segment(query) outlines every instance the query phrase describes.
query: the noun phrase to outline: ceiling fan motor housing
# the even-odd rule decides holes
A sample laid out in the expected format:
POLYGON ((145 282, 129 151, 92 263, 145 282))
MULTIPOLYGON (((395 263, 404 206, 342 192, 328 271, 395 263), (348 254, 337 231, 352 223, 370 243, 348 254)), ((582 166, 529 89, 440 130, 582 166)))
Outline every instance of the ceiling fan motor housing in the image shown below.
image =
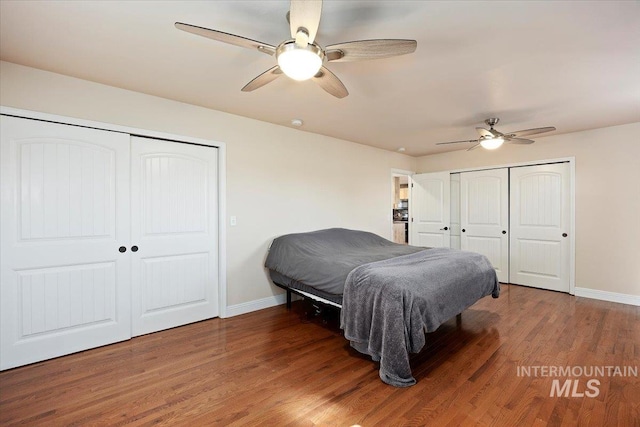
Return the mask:
POLYGON ((491 127, 495 126, 499 121, 499 118, 490 118, 485 120, 485 123, 491 127))

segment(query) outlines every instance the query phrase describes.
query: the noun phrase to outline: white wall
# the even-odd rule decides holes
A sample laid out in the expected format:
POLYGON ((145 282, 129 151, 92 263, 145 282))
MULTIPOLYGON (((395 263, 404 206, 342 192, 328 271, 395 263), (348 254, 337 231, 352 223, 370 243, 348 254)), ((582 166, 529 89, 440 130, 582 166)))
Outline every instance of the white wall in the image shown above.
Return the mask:
POLYGON ((331 227, 357 228, 370 231, 391 239, 391 169, 415 170, 415 159, 408 156, 208 109, 8 63, 0 62, 0 105, 219 141, 227 143, 227 212, 239 219, 236 227, 227 227, 227 303, 232 306, 269 297, 282 291, 270 283, 263 266, 268 245, 272 238, 282 234, 331 227))
POLYGON ((471 168, 566 157, 576 157, 576 287, 636 296, 640 296, 640 123, 625 125, 546 137, 535 137, 535 144, 528 146, 506 145, 495 151, 479 149, 470 152, 463 150, 418 158, 417 172, 428 172, 471 168))
POLYGON ((238 216, 238 226, 227 228, 228 305, 235 305, 271 296, 281 292, 270 284, 262 266, 268 244, 273 237, 285 233, 336 226, 365 229, 390 238, 391 168, 424 172, 477 167, 572 156, 576 159, 576 287, 640 296, 640 155, 640 123, 536 139, 532 146, 505 146, 494 152, 479 149, 471 152, 459 151, 414 159, 408 156, 194 106, 0 61, 0 105, 220 141, 227 143, 227 214, 238 216))

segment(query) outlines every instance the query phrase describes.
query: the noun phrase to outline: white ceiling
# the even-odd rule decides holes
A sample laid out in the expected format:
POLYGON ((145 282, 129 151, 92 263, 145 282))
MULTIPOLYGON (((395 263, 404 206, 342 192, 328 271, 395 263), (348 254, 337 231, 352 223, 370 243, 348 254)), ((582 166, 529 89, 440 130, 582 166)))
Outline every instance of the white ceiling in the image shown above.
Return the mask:
POLYGON ((435 142, 477 138, 474 128, 490 117, 500 117, 498 128, 502 132, 554 125, 558 134, 640 121, 640 1, 325 1, 317 40, 321 46, 345 41, 378 38, 415 38, 419 44, 414 54, 367 62, 331 63, 327 65, 345 84, 351 95, 337 100, 310 81, 296 83, 285 76, 251 93, 239 91, 246 83, 275 64, 274 57, 178 31, 173 25, 176 20, 239 35, 274 45, 290 37, 286 18, 289 1, 25 1, 1 0, 0 5, 0 59, 76 77, 287 126, 294 117, 304 120, 303 130, 392 150, 405 146, 407 154, 415 156, 466 148, 465 144, 436 147, 435 142))

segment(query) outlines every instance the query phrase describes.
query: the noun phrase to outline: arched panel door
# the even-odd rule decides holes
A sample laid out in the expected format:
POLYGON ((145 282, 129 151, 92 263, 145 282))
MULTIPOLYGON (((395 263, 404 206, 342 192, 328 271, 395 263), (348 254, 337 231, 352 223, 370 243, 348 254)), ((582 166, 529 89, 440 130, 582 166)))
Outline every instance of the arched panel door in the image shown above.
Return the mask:
POLYGON ((218 316, 218 217, 217 148, 169 142, 147 138, 133 137, 131 143, 131 180, 132 230, 131 234, 132 250, 132 331, 135 336, 218 316))
POLYGON ((486 256, 496 270, 499 281, 505 283, 509 282, 509 234, 508 168, 496 169, 461 173, 460 189, 461 197, 460 215, 461 219, 461 249, 480 253, 486 256))
POLYGON ((1 140, 0 173, 2 207, 0 213, 0 285, 1 338, 0 369, 6 369, 130 338, 130 257, 118 249, 129 245, 129 135, 120 133, 0 115, 1 140))
POLYGON ((568 235, 570 228, 570 172, 568 163, 511 168, 510 206, 511 212, 511 283, 524 285, 564 292, 570 292, 569 264, 570 260, 570 240, 568 235))

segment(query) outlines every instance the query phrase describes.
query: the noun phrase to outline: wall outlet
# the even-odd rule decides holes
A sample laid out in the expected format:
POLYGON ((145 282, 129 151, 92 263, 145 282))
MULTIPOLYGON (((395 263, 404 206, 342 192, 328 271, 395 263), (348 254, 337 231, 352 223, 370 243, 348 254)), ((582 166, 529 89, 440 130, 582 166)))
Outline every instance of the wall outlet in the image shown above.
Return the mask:
POLYGON ((230 219, 230 226, 236 226, 237 224, 237 217, 235 216, 231 216, 230 219))

